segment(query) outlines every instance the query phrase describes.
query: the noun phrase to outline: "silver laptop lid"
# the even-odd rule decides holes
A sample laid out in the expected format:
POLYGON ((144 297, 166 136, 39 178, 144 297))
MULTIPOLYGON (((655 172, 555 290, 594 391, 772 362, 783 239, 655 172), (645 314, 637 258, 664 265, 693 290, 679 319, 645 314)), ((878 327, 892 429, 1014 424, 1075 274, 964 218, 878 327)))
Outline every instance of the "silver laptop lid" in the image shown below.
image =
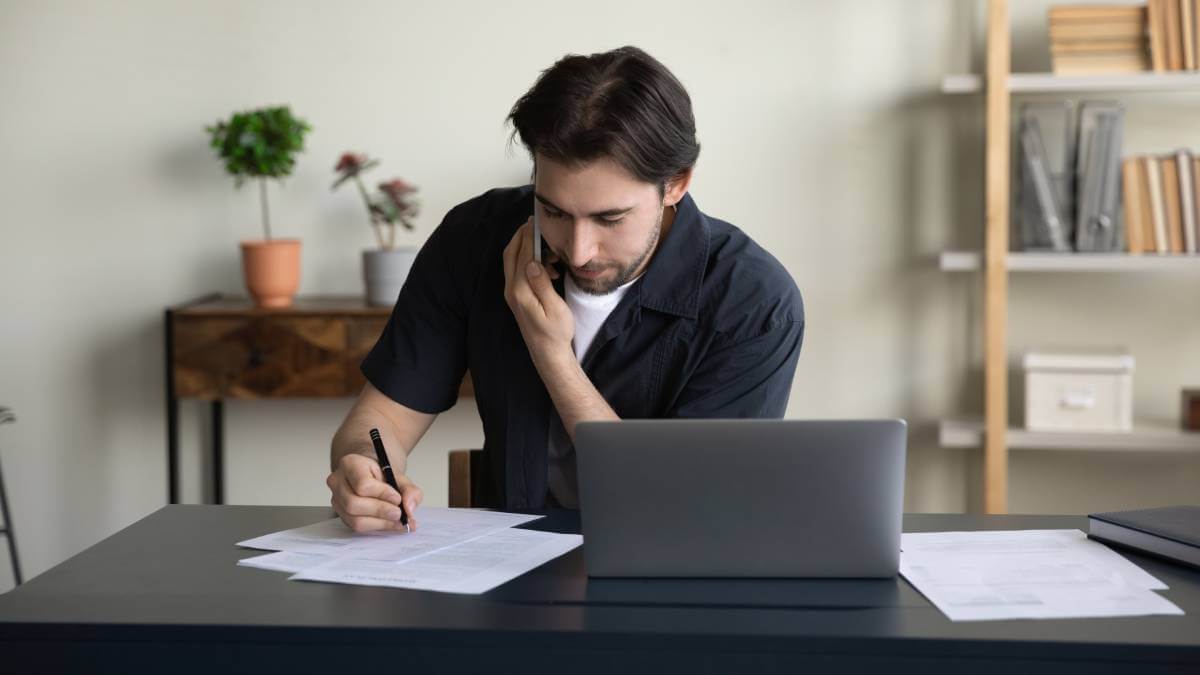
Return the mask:
POLYGON ((589 576, 678 577, 885 577, 897 574, 903 502, 906 426, 904 420, 668 420, 581 422, 575 430, 585 560, 589 576))

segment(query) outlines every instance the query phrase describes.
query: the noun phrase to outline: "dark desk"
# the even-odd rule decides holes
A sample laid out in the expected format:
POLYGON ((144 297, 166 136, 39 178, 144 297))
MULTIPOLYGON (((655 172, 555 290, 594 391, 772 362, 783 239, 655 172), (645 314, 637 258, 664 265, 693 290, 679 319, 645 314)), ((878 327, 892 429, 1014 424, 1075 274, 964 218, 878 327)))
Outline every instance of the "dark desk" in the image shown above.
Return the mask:
MULTIPOLYGON (((332 516, 327 507, 172 506, 162 509, 0 598, 0 672, 271 672, 373 673, 396 671, 416 675, 440 672, 567 674, 664 671, 695 673, 794 672, 816 666, 817 672, 938 673, 1200 673, 1200 572, 1133 555, 1132 559, 1171 587, 1164 594, 1187 612, 1181 617, 951 623, 901 579, 881 581, 587 581, 579 549, 483 596, 458 596, 393 589, 290 582, 286 574, 236 567, 235 561, 257 553, 233 547, 235 541, 332 516)), ((1082 517, 916 515, 905 517, 906 531, 1086 527, 1082 517)), ((563 531, 579 527, 573 513, 560 512, 532 526, 563 531)))

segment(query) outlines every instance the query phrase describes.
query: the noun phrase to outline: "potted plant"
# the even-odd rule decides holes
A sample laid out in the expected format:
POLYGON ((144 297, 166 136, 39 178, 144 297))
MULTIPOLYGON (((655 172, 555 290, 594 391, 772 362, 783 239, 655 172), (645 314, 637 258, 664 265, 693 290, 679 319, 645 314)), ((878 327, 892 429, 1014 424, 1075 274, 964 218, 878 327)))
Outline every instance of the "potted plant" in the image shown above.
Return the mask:
POLYGON ((266 186, 268 179, 281 179, 291 174, 295 164, 295 155, 303 149, 304 134, 312 128, 304 120, 294 117, 287 105, 236 113, 229 119, 205 128, 211 136, 210 144, 224 163, 227 172, 235 177, 235 187, 240 188, 247 177, 256 178, 259 184, 264 239, 241 241, 243 269, 248 292, 259 307, 285 307, 290 305, 299 285, 300 271, 300 241, 296 239, 272 239, 266 186))
POLYGON ((403 227, 408 233, 415 229, 412 220, 419 212, 419 205, 414 196, 417 191, 416 187, 397 177, 378 184, 376 194, 370 194, 363 183, 362 173, 378 165, 378 161, 360 153, 347 152, 342 155, 334 169, 338 176, 332 186, 333 190, 349 181, 356 185, 365 205, 378 247, 363 251, 363 271, 368 305, 385 306, 394 304, 418 252, 413 246, 398 246, 396 240, 397 227, 403 227))

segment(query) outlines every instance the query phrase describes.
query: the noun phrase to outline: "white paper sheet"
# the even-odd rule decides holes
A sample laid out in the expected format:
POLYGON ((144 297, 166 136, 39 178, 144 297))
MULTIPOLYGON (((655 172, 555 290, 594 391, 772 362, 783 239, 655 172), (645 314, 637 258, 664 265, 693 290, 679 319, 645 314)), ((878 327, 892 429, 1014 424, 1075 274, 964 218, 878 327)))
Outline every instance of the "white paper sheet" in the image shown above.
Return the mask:
POLYGON ((262 555, 239 560, 237 565, 260 569, 292 573, 296 573, 332 560, 335 556, 327 554, 296 552, 290 551, 279 551, 262 555))
POLYGON ((411 559, 400 561, 338 557, 294 575, 291 579, 440 591, 455 593, 482 593, 525 573, 581 545, 582 536, 516 529, 506 529, 411 559))
POLYGON ((900 573, 952 621, 1028 618, 1074 618, 1184 613, 1175 605, 1150 589, 1167 589, 1164 584, 1107 547, 1089 539, 1080 530, 1033 530, 926 533, 903 533, 900 573))
POLYGON ((237 543, 242 547, 276 551, 282 551, 388 561, 399 561, 467 541, 480 536, 534 520, 542 516, 464 509, 424 507, 419 510, 419 528, 414 531, 394 531, 356 534, 339 519, 335 518, 299 528, 274 533, 237 543))

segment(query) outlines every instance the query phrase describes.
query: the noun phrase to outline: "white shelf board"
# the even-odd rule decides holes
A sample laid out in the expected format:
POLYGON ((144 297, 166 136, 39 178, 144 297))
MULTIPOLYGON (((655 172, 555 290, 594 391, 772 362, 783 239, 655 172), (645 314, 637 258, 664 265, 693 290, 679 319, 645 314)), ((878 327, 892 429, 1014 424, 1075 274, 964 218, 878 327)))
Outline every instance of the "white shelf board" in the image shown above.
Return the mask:
MULTIPOLYGON (((1174 72, 1164 73, 1146 72, 1140 73, 1101 75, 1056 75, 1052 73, 1012 73, 1009 78, 1010 93, 1114 92, 1171 92, 1200 91, 1200 72, 1174 72)), ((943 77, 942 92, 949 94, 964 94, 979 93, 984 90, 984 77, 974 74, 954 74, 943 77)))
MULTIPOLYGON (((1200 255, 1168 255, 1152 254, 1132 255, 1120 253, 1101 254, 1036 252, 1011 252, 1006 256, 1007 268, 1011 271, 1083 272, 1134 271, 1174 271, 1187 270, 1200 271, 1200 255)), ((944 271, 974 271, 982 268, 982 254, 972 251, 942 251, 938 258, 939 268, 944 271)))
MULTIPOLYGON (((1006 440, 1009 449, 1101 450, 1110 451, 1155 451, 1200 452, 1200 432, 1190 432, 1182 430, 1168 422, 1148 421, 1137 421, 1132 432, 1033 431, 1022 428, 1008 428, 1006 440)), ((939 441, 941 446, 949 448, 973 448, 982 447, 983 435, 983 423, 978 420, 942 420, 939 424, 939 441)))

